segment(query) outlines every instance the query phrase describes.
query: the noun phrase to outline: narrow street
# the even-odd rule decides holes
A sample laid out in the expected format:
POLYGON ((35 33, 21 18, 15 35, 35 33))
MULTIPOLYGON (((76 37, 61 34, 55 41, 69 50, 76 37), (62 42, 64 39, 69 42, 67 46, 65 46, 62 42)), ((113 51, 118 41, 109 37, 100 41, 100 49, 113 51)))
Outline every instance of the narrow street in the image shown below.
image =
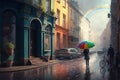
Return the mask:
POLYGON ((14 72, 4 73, 0 73, 0 80, 108 80, 108 74, 106 71, 105 78, 103 79, 101 74, 100 72, 99 61, 100 61, 103 54, 99 54, 95 53, 90 55, 90 73, 86 73, 86 70, 85 61, 83 57, 78 59, 68 60, 63 60, 63 62, 61 63, 57 63, 47 66, 45 66, 35 69, 23 71, 14 72))
POLYGON ((0 0, 0 80, 120 80, 120 22, 120 0, 0 0), (88 52, 90 55, 89 68, 86 69, 86 65, 85 58, 87 60, 89 59, 88 52), (102 60, 106 51, 108 58, 108 62, 105 57, 103 61, 102 60), (81 57, 81 53, 84 53, 85 57, 81 57), (102 63, 102 67, 100 67, 100 60, 102 63), (62 58, 68 58, 71 60, 65 59, 62 58), (61 60, 55 58, 61 58, 61 60))

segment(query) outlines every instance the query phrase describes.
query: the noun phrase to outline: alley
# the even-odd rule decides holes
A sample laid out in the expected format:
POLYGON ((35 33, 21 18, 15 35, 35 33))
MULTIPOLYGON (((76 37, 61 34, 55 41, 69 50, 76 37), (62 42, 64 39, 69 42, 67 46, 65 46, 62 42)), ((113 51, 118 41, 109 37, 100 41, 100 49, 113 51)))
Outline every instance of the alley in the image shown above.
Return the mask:
MULTIPOLYGON (((99 54, 95 53, 93 54, 91 54, 90 57, 90 72, 88 75, 86 72, 84 57, 78 59, 68 60, 63 60, 63 62, 61 63, 56 63, 51 65, 45 66, 35 69, 22 71, 5 73, 0 73, 0 80, 103 80, 102 76, 100 72, 99 61, 100 61, 103 54, 99 54)), ((109 80, 107 79, 108 77, 107 71, 105 75, 105 80, 109 80)))

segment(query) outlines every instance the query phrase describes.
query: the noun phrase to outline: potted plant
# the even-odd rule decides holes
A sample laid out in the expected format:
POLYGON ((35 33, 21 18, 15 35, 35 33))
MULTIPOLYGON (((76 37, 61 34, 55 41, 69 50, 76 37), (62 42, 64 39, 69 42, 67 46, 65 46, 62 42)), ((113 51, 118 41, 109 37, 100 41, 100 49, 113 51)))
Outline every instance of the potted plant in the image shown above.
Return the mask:
POLYGON ((41 4, 40 6, 39 4, 39 8, 41 12, 42 13, 46 13, 46 10, 45 5, 41 4))
POLYGON ((15 46, 14 45, 12 42, 6 42, 4 45, 4 49, 6 54, 11 55, 15 54, 14 53, 15 46))
POLYGON ((15 46, 14 45, 12 42, 8 42, 4 43, 4 46, 3 46, 5 54, 6 54, 6 58, 7 56, 5 63, 6 61, 6 66, 8 66, 8 67, 13 65, 14 53, 15 46))

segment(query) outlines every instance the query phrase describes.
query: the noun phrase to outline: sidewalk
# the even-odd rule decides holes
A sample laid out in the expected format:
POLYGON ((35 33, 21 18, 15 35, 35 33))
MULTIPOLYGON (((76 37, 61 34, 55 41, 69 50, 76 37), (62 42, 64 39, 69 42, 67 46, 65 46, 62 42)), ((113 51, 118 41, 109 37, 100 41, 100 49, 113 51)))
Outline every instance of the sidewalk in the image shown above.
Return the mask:
POLYGON ((59 60, 50 60, 49 62, 45 62, 41 60, 37 61, 33 63, 32 64, 32 65, 21 66, 17 66, 5 67, 6 68, 0 67, 0 73, 5 72, 12 72, 19 71, 32 69, 37 68, 41 68, 39 67, 46 66, 52 64, 58 63, 59 62, 63 62, 59 60))

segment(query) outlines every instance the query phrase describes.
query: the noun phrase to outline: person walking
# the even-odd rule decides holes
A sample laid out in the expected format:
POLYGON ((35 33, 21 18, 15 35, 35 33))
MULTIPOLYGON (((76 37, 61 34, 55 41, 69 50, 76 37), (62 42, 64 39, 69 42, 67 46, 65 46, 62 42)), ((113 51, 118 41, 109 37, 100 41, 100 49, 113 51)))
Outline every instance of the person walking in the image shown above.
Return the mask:
POLYGON ((86 61, 86 70, 89 70, 89 58, 90 60, 89 55, 89 49, 84 49, 83 54, 84 52, 84 58, 86 61))
POLYGON ((111 68, 113 66, 114 58, 114 49, 111 44, 110 47, 108 49, 107 55, 109 59, 109 64, 111 68))

